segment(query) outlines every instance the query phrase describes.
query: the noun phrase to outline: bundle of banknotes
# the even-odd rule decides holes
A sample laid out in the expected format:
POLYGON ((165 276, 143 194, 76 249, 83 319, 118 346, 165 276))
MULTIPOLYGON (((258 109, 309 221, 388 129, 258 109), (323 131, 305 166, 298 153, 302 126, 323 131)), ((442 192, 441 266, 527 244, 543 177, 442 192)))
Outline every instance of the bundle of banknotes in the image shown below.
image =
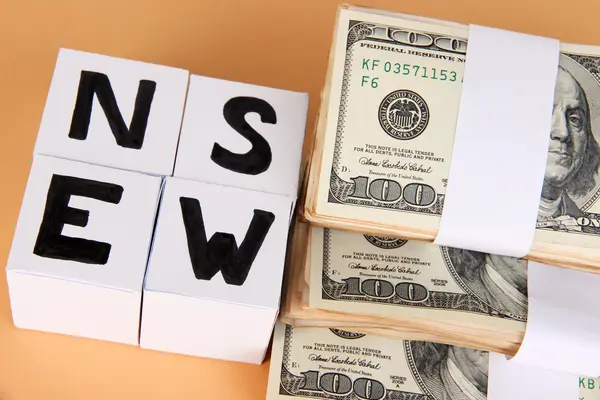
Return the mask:
MULTIPOLYGON (((291 237, 280 314, 273 342, 267 398, 380 399, 486 399, 488 395, 488 352, 515 355, 524 339, 528 313, 527 270, 529 260, 600 272, 600 87, 600 47, 561 43, 548 155, 533 246, 529 254, 521 259, 435 245, 449 174, 468 45, 468 25, 343 5, 339 10, 334 31, 327 76, 313 142, 305 173, 301 212, 291 237)), ((580 399, 599 399, 598 379, 580 378, 580 399)), ((498 192, 489 196, 518 196, 510 191, 510 182, 498 182, 498 192)), ((494 224, 494 210, 490 210, 490 223, 494 224)), ((514 68, 527 60, 514 60, 514 68)))
MULTIPOLYGON (((332 328, 296 328, 279 322, 275 329, 270 365, 267 400, 288 400, 294 397, 308 399, 379 400, 484 400, 488 398, 490 374, 489 363, 489 351, 419 340, 384 338, 332 328)), ((580 377, 578 382, 574 379, 573 384, 579 386, 579 394, 576 398, 564 400, 600 400, 599 379, 580 377)), ((538 382, 543 386, 549 382, 538 382)), ((510 382, 516 386, 520 382, 510 382)))
MULTIPOLYGON (((515 355, 525 333, 527 314, 527 260, 439 246, 429 243, 310 226, 296 221, 289 249, 284 295, 272 347, 267 399, 307 398, 328 399, 482 400, 488 398, 489 352, 515 355)), ((579 377, 579 400, 600 400, 599 379, 579 377)))
POLYGON ((514 355, 518 349, 525 333, 527 313, 527 260, 439 246, 431 243, 368 235, 345 231, 311 226, 297 222, 289 254, 289 260, 280 320, 295 327, 328 327, 403 339, 427 340, 514 355))
MULTIPOLYGON (((313 225, 430 242, 437 236, 447 186, 467 55, 469 26, 449 22, 348 6, 340 9, 334 34, 326 83, 323 93, 310 161, 307 170, 303 218, 313 225)), ((526 258, 546 263, 599 272, 600 268, 600 126, 600 47, 561 43, 547 161, 533 246, 526 258)), ((498 191, 488 196, 519 196, 510 190, 511 182, 498 182, 498 191)), ((489 223, 494 224, 494 210, 489 210, 489 223)), ((513 68, 526 60, 513 60, 513 68)), ((510 162, 511 155, 506 153, 506 163, 510 162)))
POLYGON ((292 397, 330 399, 334 398, 379 400, 383 399, 412 400, 439 399, 486 399, 488 382, 488 353, 484 351, 421 341, 388 339, 336 329, 318 328, 296 328, 281 323, 276 326, 271 360, 267 399, 288 399, 292 397))

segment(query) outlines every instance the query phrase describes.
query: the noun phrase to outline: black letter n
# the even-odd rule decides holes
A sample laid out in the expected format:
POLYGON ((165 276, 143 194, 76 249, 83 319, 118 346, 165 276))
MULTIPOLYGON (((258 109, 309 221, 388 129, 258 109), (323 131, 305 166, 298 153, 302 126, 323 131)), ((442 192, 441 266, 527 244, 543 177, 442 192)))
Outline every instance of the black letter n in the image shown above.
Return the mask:
POLYGON ((71 195, 86 197, 115 204, 120 202, 124 187, 114 184, 61 175, 53 175, 49 188, 43 218, 34 248, 33 253, 42 257, 74 261, 91 264, 106 264, 111 248, 111 244, 86 239, 63 236, 61 233, 64 225, 68 224, 81 227, 85 227, 88 223, 89 211, 68 207, 71 195))
POLYGON ((254 214, 249 227, 239 249, 233 234, 217 232, 207 241, 202 212, 199 201, 192 198, 180 197, 180 202, 187 239, 188 249, 194 274, 197 279, 210 280, 220 270, 226 283, 239 286, 243 285, 249 273, 252 264, 265 239, 275 218, 274 214, 261 210, 254 210, 254 214))
POLYGON ((139 84, 132 117, 130 127, 127 127, 118 107, 117 102, 108 77, 100 72, 82 71, 80 78, 78 91, 68 137, 84 141, 87 137, 92 109, 94 95, 95 93, 106 117, 111 130, 119 146, 134 149, 142 149, 144 138, 149 116, 151 105, 156 87, 156 82, 142 79, 139 84))

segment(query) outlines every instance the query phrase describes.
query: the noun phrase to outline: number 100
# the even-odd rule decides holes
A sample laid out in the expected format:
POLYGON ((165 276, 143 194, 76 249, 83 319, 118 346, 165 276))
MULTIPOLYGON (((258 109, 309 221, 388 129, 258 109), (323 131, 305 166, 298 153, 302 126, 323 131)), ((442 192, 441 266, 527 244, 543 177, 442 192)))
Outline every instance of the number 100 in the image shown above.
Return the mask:
POLYGON ((410 183, 403 188, 399 183, 394 180, 388 179, 376 179, 370 182, 368 177, 364 176, 357 176, 359 177, 350 178, 354 184, 353 192, 349 196, 353 198, 362 199, 372 199, 381 202, 385 202, 392 203, 397 202, 403 197, 406 202, 410 205, 420 207, 424 207, 432 205, 436 198, 436 192, 431 186, 418 183, 410 183))
POLYGON ((344 374, 338 373, 325 373, 319 379, 319 371, 311 371, 313 370, 300 373, 305 377, 305 382, 301 389, 313 391, 324 391, 336 395, 346 395, 352 392, 359 398, 367 400, 379 400, 385 397, 386 390, 382 383, 376 380, 367 378, 358 378, 353 383, 351 378, 344 374))

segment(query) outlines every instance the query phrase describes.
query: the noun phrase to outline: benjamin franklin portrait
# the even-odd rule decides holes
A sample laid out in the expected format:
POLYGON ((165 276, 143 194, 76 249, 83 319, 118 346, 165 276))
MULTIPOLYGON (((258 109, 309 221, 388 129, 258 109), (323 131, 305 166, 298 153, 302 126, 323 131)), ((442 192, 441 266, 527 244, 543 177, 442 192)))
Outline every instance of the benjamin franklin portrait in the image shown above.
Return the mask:
POLYGON ((489 352, 484 351, 430 342, 411 341, 410 345, 415 367, 422 380, 422 384, 433 396, 434 400, 487 400, 489 352))
POLYGON ((477 297, 493 309, 502 314, 525 321, 527 317, 528 304, 527 291, 527 260, 511 257, 494 255, 473 251, 448 247, 446 250, 452 266, 458 275, 462 284, 469 292, 477 297))
POLYGON ((566 230, 581 230, 576 221, 580 217, 585 216, 579 205, 595 191, 600 164, 600 147, 594 134, 599 127, 595 126, 594 115, 598 111, 599 84, 587 70, 567 56, 561 55, 556 84, 548 155, 538 217, 538 226, 566 230))

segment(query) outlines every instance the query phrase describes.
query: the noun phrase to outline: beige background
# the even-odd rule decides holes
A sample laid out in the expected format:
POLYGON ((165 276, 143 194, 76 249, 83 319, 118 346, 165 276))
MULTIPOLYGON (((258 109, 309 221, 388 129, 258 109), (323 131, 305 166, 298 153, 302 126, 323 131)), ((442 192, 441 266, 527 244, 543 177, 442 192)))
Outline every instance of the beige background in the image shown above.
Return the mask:
MULTIPOLYGON (((0 0, 0 166, 2 185, 0 196, 0 259, 6 263, 31 161, 33 148, 58 49, 64 47, 185 68, 192 73, 310 93, 311 99, 308 132, 312 131, 325 71, 337 0, 249 0, 229 1, 185 0, 151 1, 117 0, 39 0, 0 0)), ((58 335, 18 330, 12 324, 5 276, 0 275, 0 400, 49 399, 265 399, 269 362, 256 366, 146 351, 133 347, 58 335)), ((466 23, 472 23, 554 37, 564 41, 600 45, 600 2, 592 0, 555 1, 551 0, 443 0, 437 1, 365 0, 358 4, 466 23)), ((515 68, 527 60, 513 60, 515 68)))

